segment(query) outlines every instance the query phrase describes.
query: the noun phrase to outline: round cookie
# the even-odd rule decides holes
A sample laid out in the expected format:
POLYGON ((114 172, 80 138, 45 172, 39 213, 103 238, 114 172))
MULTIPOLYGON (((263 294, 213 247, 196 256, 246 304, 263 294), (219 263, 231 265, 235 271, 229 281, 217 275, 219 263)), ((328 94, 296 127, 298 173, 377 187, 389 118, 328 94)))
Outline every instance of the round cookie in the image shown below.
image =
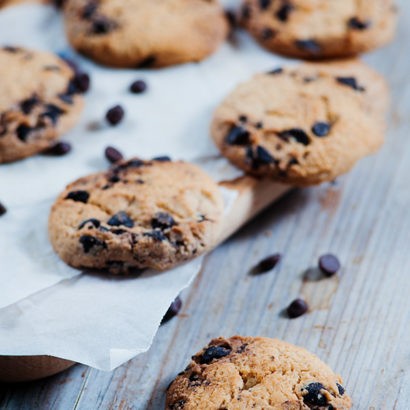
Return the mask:
POLYGON ((257 75, 249 81, 238 86, 223 102, 216 110, 211 128, 212 135, 221 152, 234 164, 248 173, 258 176, 267 176, 286 183, 303 186, 329 181, 346 172, 361 158, 373 152, 382 144, 385 125, 384 117, 388 101, 388 93, 386 85, 382 77, 360 62, 351 61, 342 63, 305 64, 292 68, 274 70, 269 73, 257 75))
POLYGON ((65 4, 65 19, 67 35, 73 47, 98 62, 108 66, 136 68, 141 67, 161 67, 183 63, 200 61, 215 51, 227 35, 228 27, 222 8, 217 0, 67 0, 65 4))
POLYGON ((272 51, 289 56, 304 58, 329 58, 350 56, 369 51, 382 46, 391 41, 394 35, 396 27, 397 13, 393 0, 347 0, 339 1, 317 0, 246 0, 243 5, 242 12, 243 24, 257 41, 264 47, 272 51))
POLYGON ((164 270, 184 261, 192 259, 213 246, 219 232, 219 224, 223 211, 223 202, 218 185, 200 169, 188 163, 163 160, 142 161, 137 158, 115 164, 109 171, 87 176, 71 183, 58 198, 52 208, 49 220, 49 236, 54 249, 65 262, 74 267, 80 268, 103 269, 115 273, 126 273, 131 270, 148 268, 164 270))
POLYGON ((53 54, 16 47, 2 47, 0 51, 0 163, 11 162, 36 154, 48 148, 62 134, 70 129, 77 122, 83 107, 83 99, 76 84, 75 73, 65 62, 53 54))
POLYGON ((351 401, 343 386, 341 378, 317 357, 304 349, 276 339, 235 336, 227 339, 221 338, 212 340, 208 346, 194 356, 185 371, 179 374, 169 387, 167 391, 166 410, 218 410, 222 409, 229 410, 253 409, 258 410, 346 410, 351 408, 351 401))

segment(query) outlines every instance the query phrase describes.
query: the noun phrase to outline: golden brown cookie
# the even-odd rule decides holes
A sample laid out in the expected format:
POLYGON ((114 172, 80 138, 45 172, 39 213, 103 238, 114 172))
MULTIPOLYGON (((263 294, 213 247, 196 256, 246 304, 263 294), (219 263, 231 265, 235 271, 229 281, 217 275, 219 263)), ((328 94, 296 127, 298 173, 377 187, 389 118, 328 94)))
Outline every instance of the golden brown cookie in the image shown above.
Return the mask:
POLYGON ((48 148, 62 134, 70 129, 78 120, 83 107, 83 102, 74 72, 65 62, 53 54, 16 47, 2 47, 0 51, 0 163, 15 161, 38 153, 48 148))
POLYGON ((342 379, 317 357, 304 349, 276 339, 235 336, 227 339, 221 338, 212 340, 208 346, 194 356, 185 371, 179 374, 169 387, 167 391, 166 410, 242 410, 246 409, 265 410, 346 410, 351 408, 351 400, 344 390, 342 379))
POLYGON ((350 170, 358 160, 379 148, 383 141, 385 111, 388 103, 388 90, 382 77, 360 62, 350 61, 341 63, 305 64, 291 68, 277 69, 265 74, 257 75, 249 81, 238 86, 222 103, 216 110, 211 129, 212 135, 221 152, 235 165, 253 175, 270 177, 286 183, 304 186, 329 181, 350 170))
POLYGON ((366 52, 382 46, 391 41, 395 33, 397 12, 393 0, 344 0, 340 1, 318 0, 245 0, 242 9, 242 19, 245 26, 256 40, 264 47, 275 52, 290 56, 305 58, 327 58, 351 56, 366 52))
POLYGON ((117 163, 108 171, 84 177, 70 184, 58 198, 52 208, 49 220, 49 236, 54 249, 65 262, 74 267, 107 270, 113 273, 125 273, 130 270, 150 268, 160 270, 168 269, 181 262, 192 259, 210 248, 214 243, 219 231, 219 223, 223 210, 223 202, 219 188, 215 182, 196 166, 188 163, 163 160, 142 161, 137 159, 117 163))
POLYGON ((66 0, 65 5, 65 18, 67 35, 74 48, 102 64, 115 67, 160 67, 201 60, 214 52, 227 35, 227 23, 222 8, 217 0, 66 0))

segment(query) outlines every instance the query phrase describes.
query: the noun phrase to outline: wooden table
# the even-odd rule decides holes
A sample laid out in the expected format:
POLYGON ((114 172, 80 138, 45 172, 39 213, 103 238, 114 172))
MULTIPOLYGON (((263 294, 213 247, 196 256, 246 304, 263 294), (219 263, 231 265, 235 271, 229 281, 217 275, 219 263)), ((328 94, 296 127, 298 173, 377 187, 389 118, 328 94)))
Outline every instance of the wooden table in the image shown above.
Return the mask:
POLYGON ((78 365, 59 375, 38 382, 0 386, 0 409, 163 409, 165 389, 169 382, 187 363, 191 355, 214 336, 239 334, 277 337, 303 346, 317 354, 343 376, 356 409, 410 409, 410 401, 410 107, 410 6, 405 0, 401 0, 401 23, 395 44, 366 57, 367 61, 388 77, 392 90, 392 107, 387 143, 379 154, 361 162, 349 175, 339 179, 336 183, 292 192, 265 212, 207 257, 203 270, 191 287, 181 295, 185 305, 181 314, 160 329, 149 352, 140 356, 112 372, 106 373, 78 365), (313 281, 305 280, 305 270, 316 265, 319 255, 329 251, 336 253, 344 264, 340 278, 313 281), (261 258, 275 252, 283 252, 284 258, 278 270, 260 276, 250 276, 249 271, 261 258), (301 294, 310 302, 311 313, 298 319, 289 320, 281 313, 290 301, 301 294))

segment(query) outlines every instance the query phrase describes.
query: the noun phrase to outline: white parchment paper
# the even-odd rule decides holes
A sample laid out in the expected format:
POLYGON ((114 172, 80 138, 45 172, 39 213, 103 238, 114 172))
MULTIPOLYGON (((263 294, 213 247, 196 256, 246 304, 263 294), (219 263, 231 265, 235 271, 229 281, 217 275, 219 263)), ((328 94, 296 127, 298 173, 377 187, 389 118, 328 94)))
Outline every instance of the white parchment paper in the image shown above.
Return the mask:
MULTIPOLYGON (((217 180, 234 178, 240 173, 220 157, 209 136, 209 124, 214 108, 237 83, 248 79, 253 73, 274 68, 283 64, 282 59, 264 52, 244 34, 237 35, 234 42, 224 44, 218 52, 204 62, 151 71, 117 70, 100 67, 74 53, 67 45, 60 16, 52 7, 25 5, 0 11, 0 44, 20 45, 63 53, 71 57, 91 75, 92 87, 86 98, 86 107, 81 122, 63 138, 73 144, 73 151, 68 156, 57 158, 38 156, 14 163, 0 166, 0 200, 10 210, 0 220, 0 355, 29 355, 46 354, 81 362, 100 369, 110 370, 149 348, 162 317, 173 300, 190 283, 200 268, 201 258, 162 274, 147 273, 137 278, 111 278, 95 275, 84 275, 61 262, 53 252, 47 238, 48 211, 54 199, 67 183, 81 176, 105 169, 108 165, 103 154, 105 147, 112 144, 128 157, 135 155, 145 158, 161 155, 192 161, 203 167, 217 180), (107 127, 102 120, 107 108, 119 103, 127 110, 125 120, 117 127, 107 127), (141 96, 128 93, 130 82, 143 78, 148 83, 148 91, 141 96)), ((236 193, 225 191, 226 211, 236 193)))

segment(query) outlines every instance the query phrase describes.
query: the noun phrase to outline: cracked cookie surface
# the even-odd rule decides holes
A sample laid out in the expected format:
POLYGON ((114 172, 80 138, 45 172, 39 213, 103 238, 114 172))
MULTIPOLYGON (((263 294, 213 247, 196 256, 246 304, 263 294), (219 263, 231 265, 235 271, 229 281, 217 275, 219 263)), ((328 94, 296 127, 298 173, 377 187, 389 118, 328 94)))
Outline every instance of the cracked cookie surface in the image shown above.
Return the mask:
POLYGON ((222 8, 217 0, 68 0, 65 4, 65 19, 67 35, 74 48, 97 61, 108 66, 136 68, 141 67, 160 67, 189 62, 199 61, 214 52, 227 35, 228 27, 222 8))
POLYGON ((353 60, 347 62, 323 63, 319 64, 307 63, 294 67, 277 69, 267 73, 257 75, 247 82, 239 85, 222 103, 216 110, 211 128, 212 135, 221 152, 234 164, 248 173, 258 176, 267 176, 286 183, 304 186, 330 181, 351 169, 359 159, 375 151, 382 144, 385 125, 385 112, 388 105, 388 89, 382 77, 362 63, 353 60))
POLYGON ((396 16, 397 12, 393 0, 347 0, 339 1, 317 0, 247 0, 243 3, 242 14, 243 24, 257 41, 264 47, 272 51, 286 55, 304 58, 322 58, 351 56, 383 46, 393 38, 396 26, 396 16))
POLYGON ((220 338, 212 340, 208 346, 194 356, 185 371, 181 372, 170 385, 167 391, 166 410, 172 410, 241 410, 245 409, 268 410, 346 410, 351 408, 351 401, 344 389, 342 379, 317 357, 304 349, 276 339, 234 336, 230 338, 220 338))
POLYGON ((73 70, 61 59, 50 53, 9 46, 0 48, 0 163, 15 161, 38 153, 50 147, 59 136, 74 126, 80 115, 83 105, 83 100, 77 87, 73 70))
POLYGON ((223 210, 223 202, 219 188, 215 182, 197 167, 189 163, 160 160, 144 161, 132 159, 114 165, 109 171, 87 176, 76 181, 69 185, 53 205, 49 220, 49 236, 54 249, 65 262, 74 267, 81 268, 101 269, 116 273, 126 273, 131 270, 148 268, 163 270, 199 255, 213 246, 219 231, 219 223, 223 210))

